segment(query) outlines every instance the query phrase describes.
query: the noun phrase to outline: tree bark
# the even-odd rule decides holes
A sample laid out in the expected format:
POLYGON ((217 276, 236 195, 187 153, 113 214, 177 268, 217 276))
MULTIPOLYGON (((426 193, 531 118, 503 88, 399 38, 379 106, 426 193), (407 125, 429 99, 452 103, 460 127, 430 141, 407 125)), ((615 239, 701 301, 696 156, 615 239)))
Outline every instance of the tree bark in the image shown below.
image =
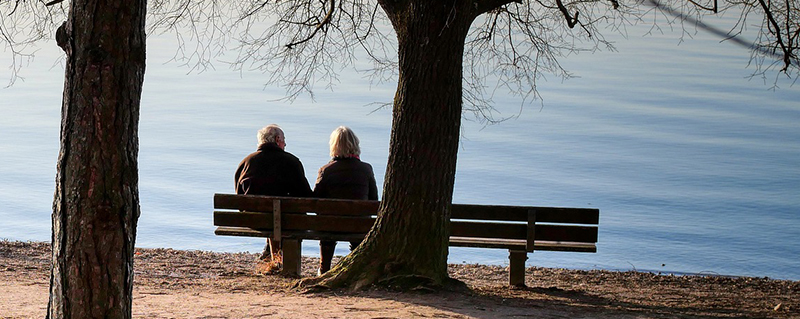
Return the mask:
POLYGON ((47 318, 131 318, 133 278, 133 256, 137 221, 140 214, 138 188, 138 126, 141 94, 145 67, 145 22, 146 0, 101 1, 95 0, 72 0, 68 20, 57 31, 57 43, 66 53, 66 66, 61 128, 61 148, 57 165, 56 187, 53 207, 52 264, 47 318))
POLYGON ((469 1, 444 2, 422 0, 414 2, 380 2, 391 20, 398 37, 400 70, 398 88, 395 96, 389 158, 382 202, 376 223, 362 244, 324 276, 306 281, 301 284, 331 287, 349 286, 354 289, 377 283, 403 288, 443 284, 448 279, 447 262, 450 212, 459 140, 462 105, 462 70, 464 43, 469 27, 476 13, 469 1))

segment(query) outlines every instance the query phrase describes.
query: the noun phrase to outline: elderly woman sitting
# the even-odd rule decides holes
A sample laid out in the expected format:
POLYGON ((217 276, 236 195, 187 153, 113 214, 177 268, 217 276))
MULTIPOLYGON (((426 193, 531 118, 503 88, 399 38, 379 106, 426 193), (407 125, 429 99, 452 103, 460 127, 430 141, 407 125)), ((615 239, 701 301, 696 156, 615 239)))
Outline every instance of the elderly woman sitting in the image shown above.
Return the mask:
MULTIPOLYGON (((360 161, 360 153, 359 140, 352 130, 344 126, 340 126, 333 131, 330 137, 330 155, 332 160, 320 168, 314 189, 314 197, 326 198, 366 200, 377 200, 378 198, 376 182, 371 164, 360 161)), ((318 274, 325 273, 330 269, 336 242, 328 240, 320 240, 320 247, 321 260, 318 274)), ((360 240, 350 242, 350 251, 360 244, 360 240)))

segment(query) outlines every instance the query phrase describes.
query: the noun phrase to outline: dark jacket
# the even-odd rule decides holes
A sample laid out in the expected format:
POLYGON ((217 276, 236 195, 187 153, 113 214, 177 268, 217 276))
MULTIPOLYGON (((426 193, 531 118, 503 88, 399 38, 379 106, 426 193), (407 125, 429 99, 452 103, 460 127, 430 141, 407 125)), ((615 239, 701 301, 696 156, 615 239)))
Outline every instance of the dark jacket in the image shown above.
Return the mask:
POLYGON ((299 159, 293 155, 283 150, 274 143, 260 144, 257 151, 244 158, 235 173, 235 185, 237 194, 282 196, 299 197, 310 197, 313 193, 304 174, 304 169, 299 159))
POLYGON ((352 199, 361 200, 378 200, 378 193, 374 173, 371 165, 358 159, 353 157, 341 158, 337 157, 330 162, 319 169, 318 176, 314 190, 314 196, 322 198, 352 199))

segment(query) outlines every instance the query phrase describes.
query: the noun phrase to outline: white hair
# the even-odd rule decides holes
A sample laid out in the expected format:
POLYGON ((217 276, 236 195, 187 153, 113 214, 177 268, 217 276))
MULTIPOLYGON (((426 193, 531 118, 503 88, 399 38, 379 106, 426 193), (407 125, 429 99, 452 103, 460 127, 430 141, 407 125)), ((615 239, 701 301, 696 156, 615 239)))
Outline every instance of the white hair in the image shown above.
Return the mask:
POLYGON ((277 143, 279 138, 283 138, 284 134, 281 128, 276 124, 270 124, 260 129, 257 134, 258 143, 259 145, 267 143, 277 143))
POLYGON ((335 157, 360 156, 360 152, 359 139, 351 129, 345 126, 338 126, 332 133, 330 137, 330 156, 335 157))

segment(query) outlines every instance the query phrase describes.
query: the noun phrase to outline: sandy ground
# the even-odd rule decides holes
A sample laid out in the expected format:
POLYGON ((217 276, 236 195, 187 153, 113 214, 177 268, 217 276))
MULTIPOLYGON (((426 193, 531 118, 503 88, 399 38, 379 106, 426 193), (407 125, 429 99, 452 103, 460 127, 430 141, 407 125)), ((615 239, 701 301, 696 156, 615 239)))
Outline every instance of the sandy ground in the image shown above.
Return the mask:
MULTIPOLYGON (((360 292, 332 291, 304 293, 290 288, 294 279, 256 273, 254 254, 233 254, 163 249, 137 249, 135 264, 136 271, 133 310, 134 318, 495 318, 800 318, 800 282, 775 280, 764 278, 741 278, 663 275, 633 272, 591 271, 538 268, 527 268, 527 289, 512 289, 506 288, 507 268, 479 265, 450 265, 451 276, 467 284, 468 290, 402 293, 378 288, 360 292)), ((0 318, 43 318, 46 310, 49 280, 49 244, 0 241, 0 318)), ((303 276, 311 276, 317 259, 304 259, 303 276)))

